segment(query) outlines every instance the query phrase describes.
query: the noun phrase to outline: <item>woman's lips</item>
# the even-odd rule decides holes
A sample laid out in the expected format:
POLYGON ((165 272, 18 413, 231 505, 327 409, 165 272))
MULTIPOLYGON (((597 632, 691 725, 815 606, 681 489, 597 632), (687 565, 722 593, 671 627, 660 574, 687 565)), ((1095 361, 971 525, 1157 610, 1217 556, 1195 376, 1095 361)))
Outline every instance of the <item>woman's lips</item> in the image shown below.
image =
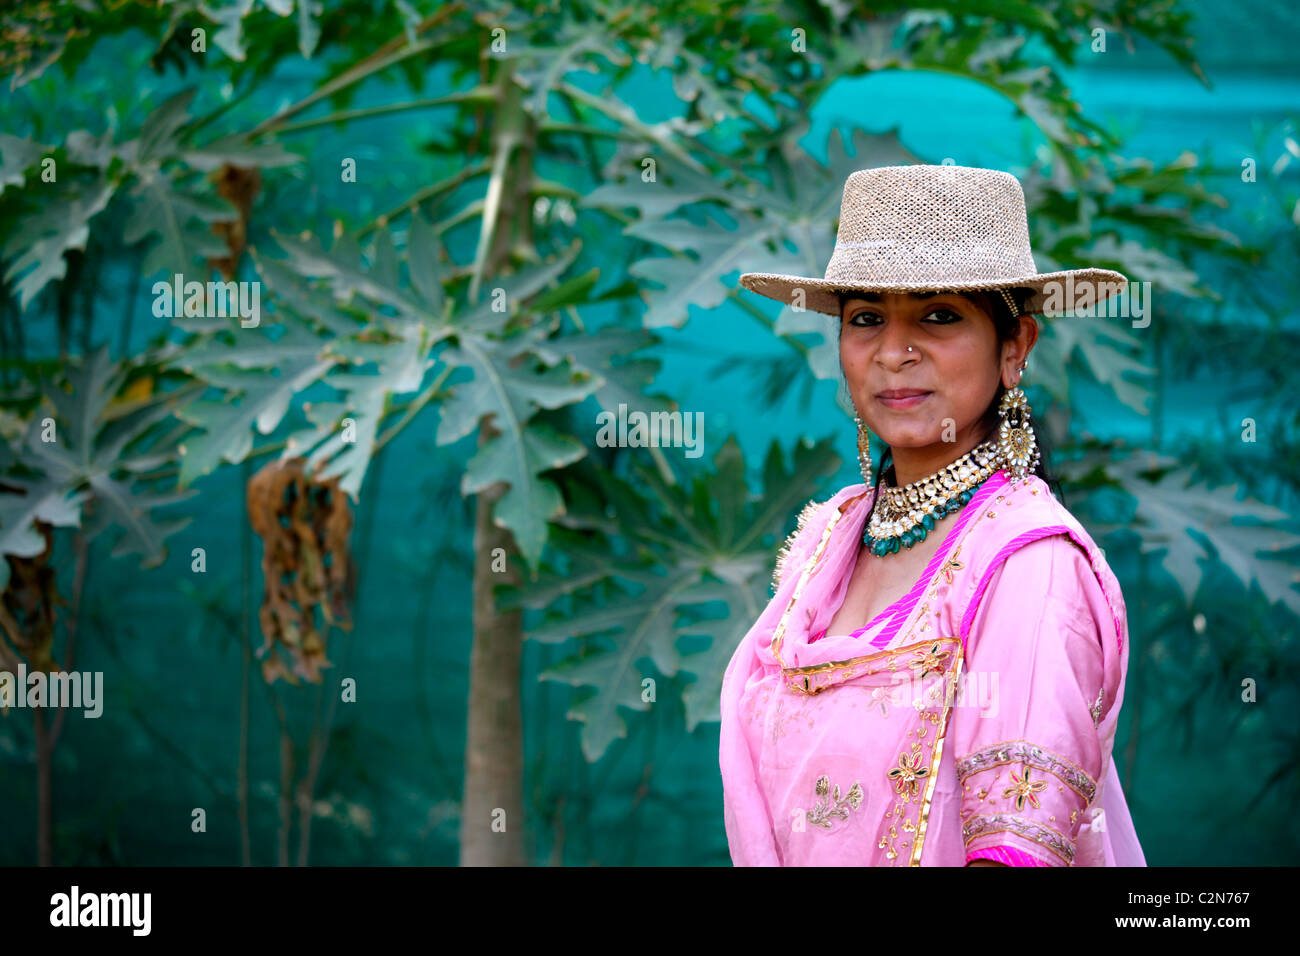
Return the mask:
POLYGON ((916 390, 901 390, 914 392, 912 394, 901 397, 891 397, 885 393, 877 394, 876 399, 882 404, 891 409, 907 409, 918 405, 928 398, 931 392, 924 392, 916 393, 916 390))

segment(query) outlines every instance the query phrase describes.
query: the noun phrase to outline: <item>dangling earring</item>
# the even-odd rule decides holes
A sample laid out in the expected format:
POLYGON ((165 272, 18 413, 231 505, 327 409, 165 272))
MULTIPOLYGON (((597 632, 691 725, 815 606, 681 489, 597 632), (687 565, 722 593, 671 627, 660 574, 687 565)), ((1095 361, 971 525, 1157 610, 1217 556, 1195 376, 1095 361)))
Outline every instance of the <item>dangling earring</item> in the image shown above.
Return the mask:
POLYGON ((998 453, 1004 468, 1013 482, 1019 482, 1035 469, 1041 457, 1034 432, 1029 422, 1031 409, 1021 388, 1017 385, 1006 391, 999 405, 999 415, 1001 419, 998 431, 998 453))
POLYGON ((865 482, 869 487, 872 482, 872 473, 873 465, 869 449, 868 433, 856 410, 854 419, 857 429, 860 468, 865 482))

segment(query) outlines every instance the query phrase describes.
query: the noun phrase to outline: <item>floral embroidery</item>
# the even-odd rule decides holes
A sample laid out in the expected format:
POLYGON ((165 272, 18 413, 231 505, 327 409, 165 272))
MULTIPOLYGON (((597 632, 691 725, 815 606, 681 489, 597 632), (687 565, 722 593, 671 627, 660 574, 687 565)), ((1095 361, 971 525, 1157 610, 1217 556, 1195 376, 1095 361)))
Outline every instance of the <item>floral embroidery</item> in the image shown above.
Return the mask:
MULTIPOLYGON (((942 637, 933 642, 923 642, 877 652, 864 656, 800 667, 783 667, 784 680, 788 690, 802 696, 812 696, 827 690, 835 688, 854 678, 899 671, 898 657, 910 651, 915 652, 929 643, 943 643, 955 649, 958 645, 957 638, 942 637)), ((891 703, 900 703, 901 690, 896 688, 891 699, 891 703)), ((894 677, 895 682, 906 680, 907 674, 894 677)))
POLYGON ((879 686, 874 688, 871 694, 871 706, 879 705, 882 716, 888 716, 888 704, 894 701, 895 694, 884 687, 879 686))
POLYGON ((1062 781, 1084 799, 1085 803, 1091 803, 1096 791, 1096 782, 1086 772, 1050 751, 1024 740, 1014 740, 999 743, 960 758, 956 762, 956 770, 959 782, 980 771, 1007 763, 1017 763, 1038 768, 1052 774, 1062 781))
POLYGON ((974 816, 963 825, 963 836, 968 849, 972 841, 980 836, 1001 832, 1011 832, 1041 845, 1053 851, 1068 865, 1073 861, 1075 854, 1075 844, 1053 829, 1011 814, 991 814, 974 816))
POLYGON ((919 778, 927 776, 930 772, 930 768, 921 766, 921 747, 920 743, 914 743, 910 754, 901 752, 898 766, 889 770, 887 775, 895 781, 895 791, 904 797, 905 801, 916 795, 919 778))
POLYGON ((962 569, 964 565, 956 560, 962 546, 959 544, 954 552, 940 569, 940 574, 944 575, 947 583, 951 584, 953 580, 953 571, 962 569))
POLYGON ((818 796, 825 798, 829 795, 829 800, 819 800, 806 815, 809 822, 828 829, 832 826, 831 819, 848 819, 851 809, 856 809, 861 805, 863 793, 860 783, 855 781, 847 793, 842 796, 839 785, 835 785, 832 793, 829 776, 823 775, 816 780, 815 791, 818 796))
POLYGON ((1041 805, 1036 794, 1045 789, 1047 785, 1045 781, 1039 780, 1030 781, 1030 768, 1025 766, 1023 779, 1014 769, 1009 773, 1015 783, 1002 792, 1003 797, 1014 796, 1016 801, 1016 808, 1018 812, 1023 810, 1027 798, 1032 807, 1039 809, 1041 805))
POLYGON ((1099 691, 1096 701, 1090 709, 1095 729, 1099 724, 1101 715, 1101 710, 1104 693, 1104 686, 1099 691))
POLYGON ((911 668, 918 671, 918 677, 923 678, 933 672, 942 673, 944 668, 944 660, 950 656, 950 651, 941 650, 941 644, 937 642, 927 648, 917 648, 913 653, 917 659, 908 663, 911 668))

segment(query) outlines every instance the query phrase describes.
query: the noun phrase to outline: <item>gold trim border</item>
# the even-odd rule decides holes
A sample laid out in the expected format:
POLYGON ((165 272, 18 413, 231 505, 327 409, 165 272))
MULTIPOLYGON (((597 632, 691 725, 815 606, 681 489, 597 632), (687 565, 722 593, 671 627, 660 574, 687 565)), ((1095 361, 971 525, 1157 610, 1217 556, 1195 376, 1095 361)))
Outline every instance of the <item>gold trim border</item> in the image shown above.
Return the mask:
POLYGON ((957 639, 958 647, 956 660, 947 680, 940 726, 936 733, 926 788, 918 818, 917 828, 913 843, 909 866, 919 866, 928 822, 928 816, 936 783, 946 735, 954 701, 956 687, 964 661, 964 654, 957 639))
POLYGON ((805 564, 785 609, 774 631, 773 637, 769 645, 769 650, 784 671, 785 665, 779 653, 780 645, 783 639, 789 615, 803 592, 808 580, 818 564, 835 527, 845 514, 848 507, 866 497, 871 492, 864 492, 837 506, 836 512, 831 516, 813 553, 805 564))
POLYGON ((1089 805, 1094 801, 1098 787, 1096 779, 1076 764, 1058 753, 1033 741, 1023 738, 1014 738, 988 745, 963 756, 956 761, 958 782, 963 783, 971 777, 986 770, 1013 764, 1022 764, 1039 769, 1056 777, 1089 805), (1088 782, 1082 791, 1076 782, 1058 772, 1049 761, 1025 753, 1026 749, 1039 751, 1053 759, 1063 768, 1078 774, 1088 782), (1002 752, 1008 752, 1007 760, 985 760, 990 755, 995 756, 1002 752), (979 766, 969 766, 977 761, 979 766))

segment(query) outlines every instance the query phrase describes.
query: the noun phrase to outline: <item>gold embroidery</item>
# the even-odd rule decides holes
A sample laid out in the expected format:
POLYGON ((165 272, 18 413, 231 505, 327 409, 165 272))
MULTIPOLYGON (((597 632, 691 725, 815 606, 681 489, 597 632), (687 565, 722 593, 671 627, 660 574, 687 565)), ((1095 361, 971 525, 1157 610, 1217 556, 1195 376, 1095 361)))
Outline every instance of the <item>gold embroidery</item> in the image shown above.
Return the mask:
POLYGON ((931 768, 920 766, 921 758, 921 747, 920 743, 914 743, 910 754, 905 752, 900 754, 898 766, 889 770, 886 776, 895 781, 895 791, 903 796, 905 802, 916 795, 918 779, 929 775, 931 768))
POLYGON ((835 785, 832 793, 828 775, 823 775, 816 780, 815 789, 817 796, 828 799, 818 801, 806 815, 809 822, 827 829, 832 826, 831 819, 837 819, 848 820, 851 809, 856 809, 861 805, 863 793, 860 783, 855 781, 847 793, 842 796, 839 785, 835 785))
POLYGON ((918 649, 939 644, 948 644, 954 647, 960 642, 954 637, 942 637, 928 641, 880 651, 854 658, 798 667, 782 667, 786 687, 792 692, 803 695, 814 695, 837 686, 853 678, 878 674, 884 671, 895 672, 899 670, 896 663, 899 656, 910 652, 919 654, 918 649))
POLYGON ((1030 768, 1026 765, 1023 778, 1011 769, 1010 774, 1015 783, 1002 792, 1004 797, 1015 796, 1017 812, 1022 811, 1026 800, 1036 809, 1042 807, 1036 794, 1046 789, 1047 783, 1042 780, 1030 781, 1030 768))
POLYGON ((780 620, 775 630, 769 646, 771 652, 778 662, 782 663, 779 653, 779 648, 783 638, 789 614, 800 598, 810 576, 821 556, 837 522, 843 514, 843 510, 837 510, 826 525, 821 538, 812 555, 805 564, 780 620))
POLYGON ((963 569, 963 564, 956 560, 961 550, 961 544, 958 544, 953 553, 940 569, 940 574, 944 575, 947 583, 951 584, 953 579, 953 571, 963 569))
MULTIPOLYGON (((818 543, 802 569, 802 574, 772 636, 769 648, 783 672, 787 690, 800 694, 815 694, 856 676, 900 671, 899 657, 913 651, 920 664, 925 651, 916 654, 918 648, 932 648, 938 643, 951 644, 952 662, 941 682, 948 684, 946 697, 932 709, 916 701, 918 716, 923 722, 917 736, 924 738, 927 725, 933 724, 936 730, 928 761, 920 743, 913 743, 909 753, 900 753, 899 766, 888 771, 899 798, 892 811, 886 811, 886 821, 903 815, 904 806, 916 795, 919 811, 914 838, 904 857, 904 865, 919 866, 950 713, 963 660, 961 641, 955 637, 928 639, 909 646, 906 639, 917 625, 912 622, 895 648, 858 658, 796 668, 787 667, 779 654, 788 618, 810 579, 820 569, 818 565, 839 519, 862 495, 839 506, 838 513, 832 513, 818 543)), ((951 586, 955 572, 965 568, 959 559, 963 546, 960 541, 929 583, 926 598, 935 599, 942 578, 951 586)), ((900 855, 895 846, 897 828, 891 825, 889 833, 881 835, 878 845, 891 865, 896 865, 900 855)), ((979 513, 965 530, 964 538, 987 514, 979 513)), ((910 821, 904 818, 904 832, 911 832, 910 821)), ((920 621, 928 605, 911 620, 920 621)), ((873 695, 872 705, 883 703, 878 695, 873 695)), ((935 699, 938 693, 923 695, 935 699)))
POLYGON ((959 643, 958 652, 954 666, 947 680, 947 687, 942 706, 942 715, 932 715, 932 721, 937 727, 928 778, 921 803, 918 821, 918 828, 910 861, 910 866, 919 866, 933 793, 938 777, 937 768, 940 764, 948 721, 963 661, 959 643))
POLYGON ((1096 783, 1090 775, 1064 758, 1040 746, 1024 740, 1010 740, 995 744, 957 759, 955 768, 959 781, 964 781, 974 773, 1004 764, 1017 763, 1034 767, 1051 773, 1077 793, 1087 803, 1091 803, 1096 793, 1096 783))
POLYGON ((1072 863, 1075 853, 1075 844, 1056 830, 1011 814, 998 813, 994 814, 974 816, 963 825, 963 837, 968 850, 972 841, 979 837, 997 833, 1010 832, 1050 849, 1068 865, 1072 863))
POLYGON ((1098 727, 1101 716, 1101 710, 1104 693, 1104 686, 1099 691, 1096 702, 1090 707, 1090 711, 1094 724, 1094 728, 1098 727))
POLYGON ((917 658, 909 663, 910 668, 919 672, 917 677, 924 678, 930 673, 942 673, 944 668, 944 660, 950 656, 950 651, 941 650, 940 642, 936 642, 928 648, 917 648, 912 655, 917 658))

